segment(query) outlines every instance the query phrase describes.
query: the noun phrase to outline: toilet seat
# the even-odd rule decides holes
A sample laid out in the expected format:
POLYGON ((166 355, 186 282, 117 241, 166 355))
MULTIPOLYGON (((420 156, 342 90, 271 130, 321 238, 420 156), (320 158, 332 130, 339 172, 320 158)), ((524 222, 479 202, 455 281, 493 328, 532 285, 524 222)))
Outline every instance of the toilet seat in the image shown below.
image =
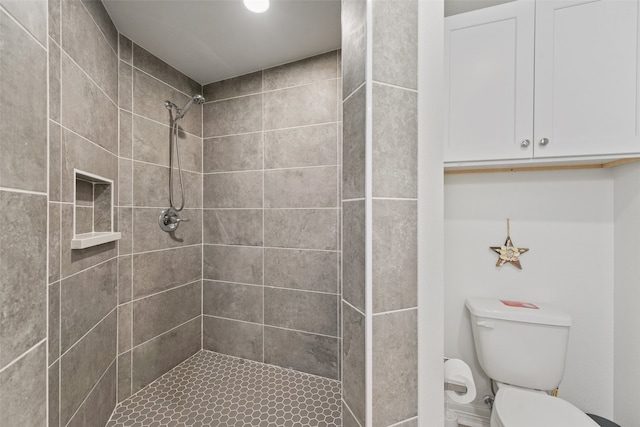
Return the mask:
POLYGON ((491 427, 599 427, 594 421, 583 412, 565 400, 532 391, 508 387, 499 389, 496 395, 492 413, 491 422, 491 427))

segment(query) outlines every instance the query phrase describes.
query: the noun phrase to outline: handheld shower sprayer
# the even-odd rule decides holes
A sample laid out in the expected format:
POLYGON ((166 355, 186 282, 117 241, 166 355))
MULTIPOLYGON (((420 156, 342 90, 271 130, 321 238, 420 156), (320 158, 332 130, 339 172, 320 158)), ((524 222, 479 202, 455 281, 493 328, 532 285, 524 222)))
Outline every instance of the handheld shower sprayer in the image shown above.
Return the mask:
POLYGON ((158 219, 160 227, 163 231, 170 232, 175 231, 181 222, 185 222, 189 219, 181 219, 179 213, 184 207, 184 189, 180 159, 178 139, 180 121, 194 104, 200 105, 204 103, 206 99, 201 95, 195 94, 182 109, 178 108, 176 104, 167 100, 165 102, 165 107, 169 110, 171 131, 170 136, 169 182, 169 197, 170 207, 162 211, 158 219), (173 181, 174 169, 173 165, 174 151, 174 146, 175 149, 179 173, 181 194, 181 204, 179 208, 175 206, 173 196, 173 181))

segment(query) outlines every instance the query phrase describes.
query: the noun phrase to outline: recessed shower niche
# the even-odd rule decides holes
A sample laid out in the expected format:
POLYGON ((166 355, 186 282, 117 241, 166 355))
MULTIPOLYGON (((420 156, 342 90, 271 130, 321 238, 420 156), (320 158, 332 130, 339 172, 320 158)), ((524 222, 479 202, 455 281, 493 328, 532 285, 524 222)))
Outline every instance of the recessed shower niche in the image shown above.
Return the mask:
POLYGON ((121 238, 121 232, 113 232, 113 181, 97 175, 74 169, 74 237, 71 242, 71 249, 82 249, 117 240, 121 238))

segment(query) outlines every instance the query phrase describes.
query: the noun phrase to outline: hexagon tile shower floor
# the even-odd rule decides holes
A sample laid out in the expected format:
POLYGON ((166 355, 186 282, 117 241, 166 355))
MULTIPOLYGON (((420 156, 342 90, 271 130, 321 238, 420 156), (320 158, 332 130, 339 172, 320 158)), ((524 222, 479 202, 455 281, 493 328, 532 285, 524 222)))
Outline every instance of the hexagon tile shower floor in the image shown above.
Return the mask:
POLYGON ((202 350, 120 404, 113 414, 106 427, 137 426, 201 426, 242 427, 249 426, 286 427, 303 426, 342 427, 340 382, 270 365, 202 350))

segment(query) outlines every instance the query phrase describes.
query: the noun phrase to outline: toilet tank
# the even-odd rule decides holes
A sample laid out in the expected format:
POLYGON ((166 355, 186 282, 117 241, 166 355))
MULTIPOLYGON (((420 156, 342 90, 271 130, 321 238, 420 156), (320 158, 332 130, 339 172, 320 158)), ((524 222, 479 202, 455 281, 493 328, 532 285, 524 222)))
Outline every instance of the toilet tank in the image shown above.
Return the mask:
POLYGON ((551 306, 494 299, 475 298, 466 300, 466 304, 471 316, 471 323, 476 351, 479 363, 485 373, 493 380, 530 389, 549 391, 555 389, 560 383, 564 372, 570 327, 573 321, 569 315, 551 306))

